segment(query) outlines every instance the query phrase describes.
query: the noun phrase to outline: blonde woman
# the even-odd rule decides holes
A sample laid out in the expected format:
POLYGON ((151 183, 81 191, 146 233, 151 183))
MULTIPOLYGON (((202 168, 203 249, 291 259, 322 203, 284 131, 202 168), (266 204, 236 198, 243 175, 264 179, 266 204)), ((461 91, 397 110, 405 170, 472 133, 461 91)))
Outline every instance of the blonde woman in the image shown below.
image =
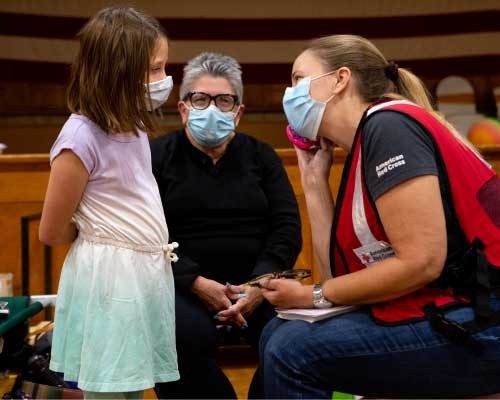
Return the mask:
POLYGON ((260 348, 266 396, 272 398, 329 398, 334 390, 384 398, 465 397, 500 392, 500 298, 500 183, 497 175, 432 109, 423 86, 416 76, 386 59, 372 43, 358 36, 339 35, 312 40, 294 62, 291 87, 286 90, 282 103, 290 125, 299 136, 319 142, 319 149, 296 151, 312 229, 314 249, 321 269, 322 282, 308 287, 286 280, 262 281, 264 297, 278 307, 329 307, 333 305, 360 305, 360 310, 312 324, 302 321, 272 320, 262 335, 260 348), (334 144, 348 152, 338 197, 335 205, 328 183, 334 144))

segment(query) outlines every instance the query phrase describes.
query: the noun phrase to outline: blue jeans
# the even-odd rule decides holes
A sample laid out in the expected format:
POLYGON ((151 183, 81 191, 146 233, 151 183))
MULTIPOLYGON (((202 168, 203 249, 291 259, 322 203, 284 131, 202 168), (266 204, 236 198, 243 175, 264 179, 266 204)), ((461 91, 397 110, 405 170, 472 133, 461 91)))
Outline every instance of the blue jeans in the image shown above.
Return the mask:
MULTIPOLYGON (((480 351, 461 345, 453 344, 432 329, 427 321, 423 321, 395 326, 385 326, 375 323, 365 309, 313 323, 302 321, 288 321, 275 318, 266 327, 261 337, 260 356, 266 398, 331 398, 332 391, 337 391, 372 397, 392 398, 452 398, 476 396, 500 392, 500 326, 495 326, 473 335, 484 347, 480 351)), ((447 318, 460 322, 471 320, 474 314, 468 306, 445 312, 447 318)), ((494 307, 500 310, 500 299, 494 299, 494 307)))

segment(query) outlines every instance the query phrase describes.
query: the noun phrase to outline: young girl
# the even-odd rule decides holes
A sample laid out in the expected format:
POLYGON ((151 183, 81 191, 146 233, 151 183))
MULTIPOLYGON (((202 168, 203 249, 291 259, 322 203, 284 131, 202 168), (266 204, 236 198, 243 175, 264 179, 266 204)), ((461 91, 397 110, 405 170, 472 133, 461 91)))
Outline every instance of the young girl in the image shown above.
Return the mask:
POLYGON ((164 74, 169 52, 167 38, 157 21, 131 8, 110 7, 101 11, 89 21, 79 34, 80 50, 74 63, 67 104, 73 113, 63 127, 50 153, 51 172, 39 230, 40 241, 50 245, 73 242, 64 264, 60 280, 56 310, 51 363, 50 368, 64 374, 66 380, 77 381, 87 398, 119 398, 142 397, 142 390, 153 387, 156 382, 166 382, 178 379, 174 331, 174 293, 171 264, 176 257, 172 251, 175 244, 168 244, 168 232, 157 186, 151 170, 151 159, 147 133, 154 131, 154 123, 147 111, 161 105, 167 98, 172 88, 172 79, 164 74))

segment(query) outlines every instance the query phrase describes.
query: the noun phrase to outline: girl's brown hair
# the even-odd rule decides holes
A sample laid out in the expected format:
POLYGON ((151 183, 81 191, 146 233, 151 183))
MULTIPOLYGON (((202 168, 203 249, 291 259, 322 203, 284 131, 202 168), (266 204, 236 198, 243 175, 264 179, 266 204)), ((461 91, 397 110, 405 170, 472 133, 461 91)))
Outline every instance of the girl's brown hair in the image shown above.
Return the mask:
POLYGON ((154 19, 132 8, 120 7, 109 7, 98 12, 78 33, 80 48, 72 66, 71 78, 68 90, 68 107, 72 112, 84 115, 100 126, 106 133, 121 133, 132 132, 136 134, 141 130, 151 133, 156 132, 156 125, 152 116, 147 110, 145 85, 149 80, 149 68, 151 56, 159 38, 167 38, 159 23, 154 19))
POLYGON ((442 123, 461 141, 474 150, 468 141, 460 135, 452 125, 439 113, 432 106, 428 91, 420 79, 406 68, 399 68, 387 60, 376 46, 368 40, 362 37, 354 35, 334 35, 310 40, 306 46, 306 50, 312 51, 330 72, 342 67, 350 68, 358 91, 364 101, 371 103, 378 101, 384 98, 400 99, 404 98, 413 102, 424 108, 442 123))

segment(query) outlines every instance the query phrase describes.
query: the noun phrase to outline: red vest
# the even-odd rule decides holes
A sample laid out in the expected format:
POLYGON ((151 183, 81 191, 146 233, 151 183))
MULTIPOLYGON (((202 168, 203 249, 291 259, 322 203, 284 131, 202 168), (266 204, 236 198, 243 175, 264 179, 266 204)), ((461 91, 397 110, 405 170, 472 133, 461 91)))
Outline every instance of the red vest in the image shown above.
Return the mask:
MULTIPOLYGON (((461 142, 455 138, 453 134, 433 116, 419 106, 407 101, 396 100, 381 103, 371 107, 363 118, 355 137, 352 149, 345 163, 332 229, 331 260, 332 273, 336 276, 356 271, 392 255, 392 250, 374 204, 367 192, 363 172, 361 152, 362 132, 364 123, 375 113, 384 110, 397 111, 410 117, 419 123, 431 135, 444 166, 449 180, 454 208, 461 227, 469 243, 479 239, 484 246, 484 253, 491 268, 500 271, 500 180, 493 169, 482 159, 461 142)), ((422 307, 427 304, 432 303, 439 307, 445 307, 469 300, 467 298, 456 296, 452 288, 444 289, 432 284, 411 294, 389 301, 372 306, 372 314, 378 321, 386 323, 395 323, 424 318, 422 307)), ((377 167, 377 173, 381 174, 404 163, 403 155, 393 157, 377 167)))

